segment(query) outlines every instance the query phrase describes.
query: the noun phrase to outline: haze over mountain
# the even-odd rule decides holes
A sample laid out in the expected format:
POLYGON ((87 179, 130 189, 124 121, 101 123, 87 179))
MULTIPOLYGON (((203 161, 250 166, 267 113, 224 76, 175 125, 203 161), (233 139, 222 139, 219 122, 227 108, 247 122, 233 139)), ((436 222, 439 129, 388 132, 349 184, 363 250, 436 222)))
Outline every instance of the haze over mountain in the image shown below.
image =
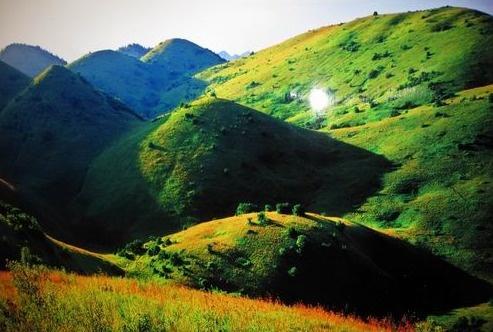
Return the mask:
POLYGON ((210 66, 224 62, 218 55, 191 42, 180 39, 172 39, 158 45, 143 56, 140 60, 120 52, 107 50, 91 53, 69 64, 68 68, 80 74, 95 86, 108 93, 119 98, 130 107, 144 117, 151 118, 161 113, 165 113, 175 107, 181 102, 192 100, 203 92, 205 86, 191 76, 197 72, 210 66))
POLYGON ((28 76, 33 77, 51 65, 63 65, 67 64, 64 60, 38 46, 27 45, 15 43, 17 44, 11 44, 0 51, 0 60, 15 68, 28 76))
POLYGON ((242 57, 248 56, 251 52, 252 51, 246 51, 240 54, 234 54, 232 55, 230 54, 226 51, 222 51, 218 53, 219 56, 225 60, 230 61, 238 59, 242 57))

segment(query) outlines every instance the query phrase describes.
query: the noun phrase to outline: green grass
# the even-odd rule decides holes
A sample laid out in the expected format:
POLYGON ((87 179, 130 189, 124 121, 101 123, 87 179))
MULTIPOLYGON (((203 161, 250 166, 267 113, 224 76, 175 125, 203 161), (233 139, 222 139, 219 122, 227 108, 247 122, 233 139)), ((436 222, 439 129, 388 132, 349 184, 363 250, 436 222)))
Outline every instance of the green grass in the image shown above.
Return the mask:
POLYGON ((426 248, 474 274, 492 281, 490 237, 493 233, 489 221, 492 217, 491 204, 491 104, 488 100, 493 80, 492 51, 493 21, 490 15, 462 8, 446 7, 432 10, 366 17, 347 23, 316 29, 259 52, 252 56, 211 68, 197 76, 211 83, 208 89, 217 95, 302 126, 321 129, 336 139, 383 156, 394 164, 397 169, 385 175, 383 188, 352 213, 340 215, 359 222, 393 231, 413 243, 426 248), (310 111, 307 96, 312 87, 324 88, 334 94, 337 102, 318 118, 310 111), (441 106, 437 99, 446 99, 455 93, 460 96, 441 106), (437 83, 443 84, 444 92, 437 89, 437 83))
POLYGON ((127 239, 152 234, 175 231, 186 225, 210 218, 227 216, 233 214, 239 201, 261 204, 283 202, 304 203, 312 209, 321 212, 340 213, 350 211, 378 186, 378 178, 390 165, 385 159, 349 145, 335 141, 325 134, 299 128, 229 101, 207 97, 176 110, 168 116, 139 128, 105 151, 91 166, 80 194, 81 210, 90 221, 110 230, 116 243, 120 235, 127 239), (355 176, 360 169, 365 172, 355 176))
POLYGON ((492 232, 490 227, 493 183, 491 143, 492 105, 487 98, 493 91, 492 85, 465 91, 448 101, 448 105, 439 107, 428 105, 413 109, 399 116, 356 128, 341 129, 330 131, 333 137, 385 156, 400 167, 386 174, 383 181, 383 188, 356 211, 347 215, 348 219, 378 227, 389 229, 413 243, 426 248, 471 272, 491 281, 492 271, 489 263, 493 248, 489 245, 492 232))
POLYGON ((460 8, 446 7, 440 9, 388 15, 370 16, 342 24, 315 29, 290 39, 280 44, 258 52, 254 55, 211 68, 197 76, 211 83, 210 89, 215 91, 219 97, 229 99, 266 113, 304 126, 319 127, 319 123, 315 121, 307 100, 308 93, 314 86, 333 91, 338 105, 324 117, 324 124, 353 126, 386 118, 396 106, 401 106, 409 99, 418 105, 430 101, 430 92, 427 86, 430 82, 443 81, 452 90, 481 86, 493 81, 492 61, 491 57, 493 41, 491 16, 474 11, 460 8), (440 32, 433 32, 433 27, 444 23, 450 24, 453 28, 440 32), (374 78, 370 78, 369 73, 376 70, 379 74, 374 78), (298 94, 296 98, 285 98, 291 92, 298 94), (357 113, 353 111, 355 105, 363 112, 357 113), (399 86, 412 81, 406 89, 399 86), (374 60, 376 54, 380 55, 380 59, 374 60))
POLYGON ((419 317, 430 312, 443 312, 455 307, 487 300, 492 291, 490 286, 470 276, 424 251, 411 247, 400 241, 359 225, 337 218, 329 218, 314 214, 296 216, 267 212, 262 220, 257 212, 203 223, 180 232, 122 250, 120 254, 128 259, 122 266, 129 275, 144 278, 166 278, 182 284, 205 289, 216 289, 253 296, 274 296, 284 301, 322 304, 336 310, 345 310, 363 315, 392 316, 399 319, 401 315, 412 313, 419 317))

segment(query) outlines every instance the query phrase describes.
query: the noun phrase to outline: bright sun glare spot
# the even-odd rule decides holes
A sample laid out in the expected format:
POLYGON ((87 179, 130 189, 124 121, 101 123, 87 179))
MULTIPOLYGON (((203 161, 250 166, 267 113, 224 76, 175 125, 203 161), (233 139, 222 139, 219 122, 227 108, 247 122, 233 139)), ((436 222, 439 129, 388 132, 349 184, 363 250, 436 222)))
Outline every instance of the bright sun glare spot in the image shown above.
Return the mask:
POLYGON ((325 109, 329 104, 329 97, 327 93, 322 89, 318 88, 314 88, 310 91, 309 98, 308 97, 311 108, 318 113, 325 109))

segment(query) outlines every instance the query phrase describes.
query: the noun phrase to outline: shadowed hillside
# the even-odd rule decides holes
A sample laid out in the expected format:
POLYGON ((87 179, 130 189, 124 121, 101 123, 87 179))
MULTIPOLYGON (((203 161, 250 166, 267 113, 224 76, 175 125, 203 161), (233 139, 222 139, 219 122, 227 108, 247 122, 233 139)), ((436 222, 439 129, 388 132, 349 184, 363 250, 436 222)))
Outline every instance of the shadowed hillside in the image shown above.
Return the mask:
POLYGON ((15 95, 29 85, 30 79, 25 75, 19 71, 3 62, 4 61, 0 61, 0 112, 8 103, 15 95))
POLYGON ((11 44, 0 51, 0 60, 8 64, 30 77, 34 77, 40 73, 45 69, 52 65, 66 65, 66 61, 54 55, 38 46, 34 46, 23 44, 11 44))
POLYGON ((20 194, 43 213, 63 208, 80 189, 89 163, 107 144, 139 122, 138 117, 122 104, 111 98, 93 89, 91 85, 77 75, 60 66, 53 66, 34 79, 33 83, 2 111, 0 115, 0 161, 0 176, 15 185, 20 194))
POLYGON ((389 163, 380 157, 334 140, 324 134, 298 128, 227 100, 204 98, 182 108, 148 126, 132 133, 107 150, 92 164, 78 200, 79 207, 88 220, 115 233, 127 232, 125 238, 137 237, 146 233, 176 229, 182 225, 196 222, 205 218, 225 216, 231 214, 239 202, 249 202, 261 204, 289 201, 302 203, 317 211, 324 211, 338 214, 352 210, 354 205, 360 204, 368 195, 378 188, 380 175, 389 167, 389 163))

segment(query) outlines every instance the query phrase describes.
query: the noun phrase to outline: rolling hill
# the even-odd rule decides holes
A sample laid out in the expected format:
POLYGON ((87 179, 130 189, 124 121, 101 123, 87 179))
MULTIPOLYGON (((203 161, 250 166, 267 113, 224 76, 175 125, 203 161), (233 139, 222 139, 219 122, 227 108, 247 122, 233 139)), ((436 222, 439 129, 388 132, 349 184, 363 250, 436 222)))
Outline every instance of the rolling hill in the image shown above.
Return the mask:
MULTIPOLYGON (((79 209, 84 216, 82 223, 98 225, 113 234, 112 239, 117 240, 119 234, 126 239, 179 229, 185 224, 189 224, 208 218, 231 215, 239 202, 251 202, 261 205, 287 201, 303 203, 318 212, 340 213, 353 210, 353 205, 362 203, 366 196, 378 188, 380 175, 391 166, 384 158, 333 140, 325 134, 299 128, 226 100, 204 97, 171 113, 167 116, 131 132, 101 154, 89 169, 77 203, 79 209)), ((90 234, 105 234, 101 231, 90 234)))
POLYGON ((25 211, 5 202, 0 196, 0 229, 2 236, 0 239, 0 270, 4 270, 8 261, 18 261, 24 264, 44 264, 53 268, 63 268, 75 272, 83 274, 91 274, 101 272, 113 275, 122 275, 123 271, 114 264, 109 261, 104 255, 96 254, 80 249, 75 250, 61 242, 56 240, 44 233, 42 228, 36 219, 25 211))
POLYGON ((167 70, 173 74, 177 74, 179 75, 196 73, 207 68, 224 62, 223 59, 213 52, 187 40, 175 38, 176 39, 170 39, 160 43, 141 58, 145 62, 151 64, 155 67, 161 67, 167 70))
POLYGON ((68 65, 71 70, 80 74, 95 86, 107 93, 118 98, 142 116, 148 118, 152 118, 159 114, 164 113, 174 108, 183 102, 195 99, 204 91, 206 84, 190 76, 203 68, 225 62, 214 53, 186 40, 174 39, 160 44, 142 57, 142 61, 121 51, 113 51, 107 50, 91 53, 68 65))
POLYGON ((490 221, 493 215, 492 206, 491 140, 492 134, 491 100, 493 77, 493 19, 490 15, 464 8, 445 7, 431 10, 364 17, 350 22, 313 30, 243 59, 210 68, 197 76, 211 84, 208 88, 221 98, 225 98, 299 125, 322 130, 338 140, 384 156, 397 167, 385 175, 383 188, 352 213, 339 215, 379 228, 390 229, 412 243, 422 246, 477 275, 493 281, 492 248, 490 244, 493 233, 490 221), (320 114, 311 111, 307 96, 314 87, 320 89, 335 99, 335 104, 320 114))
POLYGON ((331 126, 354 126, 386 118, 396 109, 404 109, 430 102, 437 87, 429 88, 430 83, 443 83, 443 88, 454 91, 486 85, 493 82, 493 61, 491 55, 493 48, 493 19, 490 15, 464 8, 445 7, 433 10, 364 17, 350 22, 312 30, 250 56, 233 62, 211 68, 197 76, 209 82, 219 97, 229 99, 297 124, 312 127, 321 127, 306 101, 311 88, 319 87, 334 95, 337 105, 324 117, 322 125, 331 126))
POLYGON ((134 110, 143 116, 150 116, 149 112, 159 104, 159 92, 165 88, 167 82, 158 77, 158 73, 153 72, 151 68, 134 57, 125 54, 120 52, 109 50, 101 51, 90 53, 68 65, 69 69, 81 75, 94 86, 109 94, 118 98, 134 110))
POLYGON ((66 65, 66 61, 54 55, 38 46, 34 46, 23 44, 11 44, 0 51, 0 60, 15 68, 29 77, 33 77, 37 75, 47 68, 52 65, 66 65))
POLYGON ((41 74, 0 113, 0 158, 2 162, 0 166, 0 177, 13 184, 17 189, 22 198, 31 203, 42 216, 54 211, 62 210, 74 195, 79 192, 89 164, 111 141, 140 122, 139 117, 121 103, 97 91, 82 78, 62 66, 52 66, 41 74))
POLYGON ((3 62, 4 61, 0 61, 0 112, 7 104, 12 98, 22 90, 29 85, 30 79, 25 75, 19 71, 3 62))
POLYGON ((407 313, 419 315, 445 310, 467 304, 475 304, 487 300, 492 293, 491 286, 474 278, 425 252, 371 229, 336 218, 331 218, 309 213, 302 217, 266 211, 264 220, 254 213, 202 223, 180 232, 139 245, 124 249, 120 254, 130 258, 126 269, 137 275, 157 275, 196 287, 213 288, 255 296, 274 296, 291 303, 296 302, 323 304, 332 309, 386 317, 393 315, 398 318, 407 313))

